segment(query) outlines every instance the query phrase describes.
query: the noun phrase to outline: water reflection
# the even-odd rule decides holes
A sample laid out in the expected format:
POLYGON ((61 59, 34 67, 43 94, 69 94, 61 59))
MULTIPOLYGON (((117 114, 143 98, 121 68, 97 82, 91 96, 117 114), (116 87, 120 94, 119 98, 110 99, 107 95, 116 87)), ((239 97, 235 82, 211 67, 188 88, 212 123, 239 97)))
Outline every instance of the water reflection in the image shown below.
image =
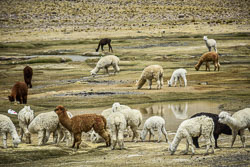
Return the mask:
POLYGON ((191 102, 185 101, 187 102, 180 102, 160 103, 144 105, 137 105, 137 107, 130 107, 138 109, 142 112, 143 118, 143 125, 145 121, 145 120, 150 117, 156 115, 161 116, 165 119, 166 123, 166 129, 172 131, 176 131, 180 123, 184 120, 189 118, 193 115, 200 112, 207 112, 212 113, 219 114, 219 108, 218 110, 219 103, 212 102, 208 101, 189 101, 191 102))

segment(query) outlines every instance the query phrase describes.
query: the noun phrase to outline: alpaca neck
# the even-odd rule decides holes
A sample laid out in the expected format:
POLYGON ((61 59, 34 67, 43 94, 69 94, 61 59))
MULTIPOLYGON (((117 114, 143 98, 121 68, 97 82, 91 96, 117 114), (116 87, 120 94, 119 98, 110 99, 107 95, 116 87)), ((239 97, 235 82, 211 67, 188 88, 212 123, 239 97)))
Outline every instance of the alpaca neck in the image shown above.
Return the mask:
POLYGON ((200 68, 201 64, 202 66, 203 61, 204 60, 200 59, 197 65, 198 68, 200 68))
POLYGON ((182 138, 180 135, 180 134, 177 130, 177 133, 174 138, 174 139, 171 144, 171 149, 175 151, 177 148, 182 138))
POLYGON ((228 117, 227 123, 230 128, 233 129, 232 127, 239 127, 240 125, 239 120, 238 122, 235 118, 231 117, 228 117))
POLYGON ((62 125, 68 130, 71 132, 72 132, 72 121, 69 117, 65 111, 64 113, 59 116, 59 120, 62 125))
POLYGON ((14 137, 15 139, 19 137, 18 136, 15 126, 13 125, 14 126, 10 127, 9 131, 13 139, 14 137))

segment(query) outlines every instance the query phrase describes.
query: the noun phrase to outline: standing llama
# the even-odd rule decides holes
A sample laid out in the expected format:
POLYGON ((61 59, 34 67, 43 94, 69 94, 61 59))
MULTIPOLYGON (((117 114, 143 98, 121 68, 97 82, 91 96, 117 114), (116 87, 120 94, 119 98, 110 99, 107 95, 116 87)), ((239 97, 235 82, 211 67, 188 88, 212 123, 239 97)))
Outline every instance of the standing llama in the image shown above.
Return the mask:
POLYGON ((200 67, 203 63, 204 62, 206 62, 206 72, 208 68, 209 72, 210 70, 209 61, 213 61, 214 65, 214 71, 216 71, 217 67, 219 72, 220 66, 219 59, 219 55, 217 53, 213 52, 206 52, 208 53, 204 53, 200 58, 198 62, 195 66, 195 69, 198 71, 200 67))
POLYGON ((113 52, 111 44, 111 39, 107 38, 103 38, 105 39, 101 39, 98 45, 98 49, 97 47, 96 52, 98 52, 101 45, 102 52, 103 50, 104 52, 103 46, 107 44, 108 44, 109 48, 109 52, 112 51, 113 52))
POLYGON ((213 39, 208 39, 207 36, 204 36, 203 39, 204 40, 209 51, 210 53, 212 46, 217 54, 216 41, 213 39))

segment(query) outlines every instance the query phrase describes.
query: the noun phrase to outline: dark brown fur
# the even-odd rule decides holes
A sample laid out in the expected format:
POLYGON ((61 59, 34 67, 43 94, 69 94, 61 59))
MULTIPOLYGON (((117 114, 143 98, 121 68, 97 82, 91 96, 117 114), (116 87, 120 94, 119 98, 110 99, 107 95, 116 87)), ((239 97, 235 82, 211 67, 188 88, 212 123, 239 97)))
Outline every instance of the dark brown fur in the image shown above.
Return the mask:
POLYGON ((29 88, 32 88, 31 79, 32 81, 33 69, 31 67, 27 66, 23 69, 25 83, 26 83, 29 88))
POLYGON ((75 116, 70 119, 68 116, 64 107, 59 105, 59 106, 56 107, 55 111, 58 115, 60 123, 67 129, 74 134, 74 141, 72 147, 73 148, 74 148, 76 143, 77 145, 77 149, 79 149, 79 146, 81 142, 81 133, 84 132, 88 132, 93 128, 95 132, 99 134, 100 136, 104 138, 106 142, 106 146, 110 146, 111 142, 110 136, 108 133, 106 128, 107 124, 106 120, 103 116, 95 114, 84 114, 75 116))
POLYGON ((111 44, 111 39, 107 38, 103 38, 105 39, 101 39, 98 45, 98 49, 97 47, 96 52, 98 52, 101 45, 102 52, 103 50, 104 52, 103 46, 107 44, 108 44, 109 48, 109 52, 112 51, 113 52, 111 44))
POLYGON ((198 71, 203 62, 206 62, 206 72, 208 68, 210 72, 210 68, 209 63, 211 61, 213 61, 214 65, 214 70, 215 72, 217 67, 219 72, 220 67, 219 60, 219 55, 215 52, 208 52, 204 54, 200 57, 200 58, 198 63, 195 65, 195 69, 198 71))
POLYGON ((19 101, 21 105, 22 104, 27 104, 28 89, 27 85, 23 82, 17 82, 12 88, 11 95, 7 97, 10 99, 8 100, 12 102, 15 101, 19 101))

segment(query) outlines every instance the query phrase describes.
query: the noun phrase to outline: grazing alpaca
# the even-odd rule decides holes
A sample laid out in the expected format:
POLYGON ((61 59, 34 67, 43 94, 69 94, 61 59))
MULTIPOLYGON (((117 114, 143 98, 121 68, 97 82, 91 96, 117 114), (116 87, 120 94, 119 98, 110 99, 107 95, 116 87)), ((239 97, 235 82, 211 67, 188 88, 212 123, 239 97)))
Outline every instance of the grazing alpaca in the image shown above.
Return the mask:
POLYGON ((195 66, 195 69, 198 71, 203 62, 206 62, 206 72, 208 68, 210 72, 210 70, 209 61, 213 61, 214 65, 214 70, 215 72, 217 67, 219 72, 220 66, 219 59, 219 55, 217 53, 213 52, 208 52, 204 54, 203 54, 200 58, 198 62, 195 66))
POLYGON ((20 103, 21 104, 26 104, 27 102, 28 89, 27 85, 23 82, 15 82, 17 83, 13 86, 12 91, 10 96, 8 96, 10 102, 11 100, 11 102, 16 101, 14 102, 19 101, 20 103))
POLYGON ((101 45, 102 52, 103 50, 104 52, 103 46, 107 44, 108 44, 109 48, 109 53, 111 49, 112 53, 113 52, 111 44, 111 39, 107 38, 103 38, 105 39, 101 39, 98 45, 98 49, 97 47, 96 52, 98 52, 101 45))
POLYGON ((96 132, 105 139, 106 143, 106 146, 110 146, 111 145, 111 141, 110 136, 107 131, 106 127, 107 123, 105 118, 103 116, 94 114, 85 114, 74 116, 70 119, 68 115, 67 114, 66 109, 62 106, 60 105, 56 107, 55 111, 57 114, 59 118, 60 123, 67 129, 74 134, 74 141, 72 147, 73 148, 74 148, 76 143, 77 145, 77 149, 79 149, 79 145, 81 144, 81 136, 82 132, 88 132, 93 128, 95 132, 96 132))
POLYGON ((149 88, 150 90, 152 85, 152 81, 154 78, 157 82, 157 89, 161 89, 163 85, 163 68, 159 65, 151 65, 147 67, 143 70, 143 71, 137 83, 136 83, 137 85, 137 89, 140 89, 146 82, 147 80, 149 84, 149 88))
POLYGON ((232 139, 231 146, 232 148, 235 141, 237 134, 237 132, 240 133, 240 136, 242 144, 245 149, 246 146, 245 141, 245 137, 244 132, 247 127, 250 133, 250 108, 246 108, 241 110, 240 110, 235 113, 231 116, 228 112, 222 111, 219 115, 219 122, 225 124, 227 124, 232 130, 232 139))
POLYGON ((33 69, 31 67, 27 66, 23 69, 25 83, 26 83, 28 87, 29 85, 29 88, 32 88, 31 79, 32 81, 33 69))
POLYGON ((203 39, 204 40, 209 51, 210 53, 212 46, 217 54, 216 41, 213 39, 208 39, 207 36, 204 36, 203 39))
POLYGON ((181 82, 180 80, 181 76, 184 82, 184 84, 185 88, 187 86, 187 82, 186 75, 187 71, 184 69, 180 68, 180 69, 175 70, 172 75, 170 80, 168 81, 168 85, 170 88, 173 84, 175 87, 178 80, 180 82, 180 86, 181 86, 181 82))

